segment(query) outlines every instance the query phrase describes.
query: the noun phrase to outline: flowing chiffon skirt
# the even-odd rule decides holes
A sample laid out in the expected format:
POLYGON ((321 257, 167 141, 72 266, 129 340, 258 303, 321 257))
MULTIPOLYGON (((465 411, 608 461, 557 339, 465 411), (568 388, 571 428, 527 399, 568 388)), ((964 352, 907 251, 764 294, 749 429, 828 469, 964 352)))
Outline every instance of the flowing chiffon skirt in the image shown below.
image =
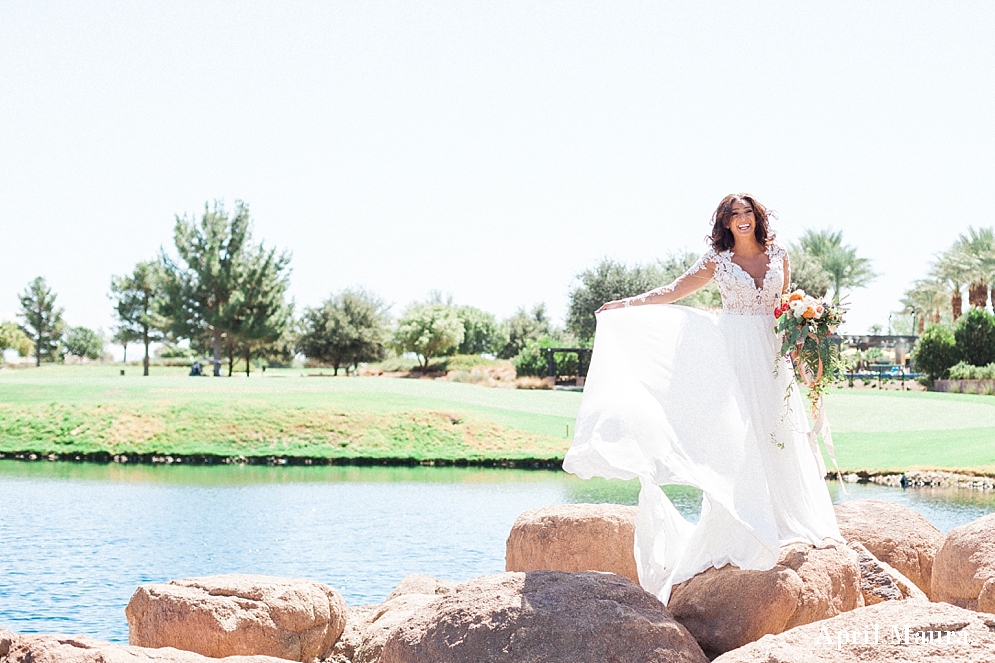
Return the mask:
POLYGON ((595 344, 572 444, 565 458, 564 470, 582 476, 641 480, 635 537, 635 554, 641 585, 666 603, 673 586, 709 568, 731 564, 744 569, 766 570, 775 566, 781 545, 799 540, 819 545, 826 538, 841 539, 817 450, 810 444, 804 406, 787 360, 780 356, 772 316, 713 314, 677 305, 619 308, 599 314, 595 344), (692 485, 703 490, 702 511, 697 525, 681 517, 659 486, 668 484, 692 485))

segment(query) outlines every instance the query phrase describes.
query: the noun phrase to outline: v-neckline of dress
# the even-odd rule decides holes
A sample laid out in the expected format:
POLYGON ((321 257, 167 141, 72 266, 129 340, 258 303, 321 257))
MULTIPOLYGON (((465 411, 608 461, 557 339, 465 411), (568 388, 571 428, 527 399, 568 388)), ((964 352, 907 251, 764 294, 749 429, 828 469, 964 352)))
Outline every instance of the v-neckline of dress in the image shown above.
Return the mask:
POLYGON ((730 249, 726 251, 729 262, 737 267, 744 275, 748 277, 756 292, 761 293, 765 289, 767 278, 771 270, 771 259, 768 248, 761 252, 766 256, 767 260, 766 268, 758 286, 755 277, 751 274, 742 266, 737 263, 733 260, 733 251, 730 249))

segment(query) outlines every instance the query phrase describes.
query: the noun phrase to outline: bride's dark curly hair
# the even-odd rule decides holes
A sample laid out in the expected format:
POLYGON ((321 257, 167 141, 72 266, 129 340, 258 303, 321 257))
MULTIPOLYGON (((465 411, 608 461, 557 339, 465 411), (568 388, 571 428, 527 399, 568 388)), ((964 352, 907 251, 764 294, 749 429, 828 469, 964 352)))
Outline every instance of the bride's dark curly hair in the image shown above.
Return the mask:
POLYGON ((755 237, 761 246, 766 247, 773 243, 776 234, 769 227, 768 218, 774 218, 776 215, 761 204, 751 195, 747 193, 740 193, 727 195, 720 203, 712 217, 713 227, 709 240, 715 251, 722 252, 732 249, 734 242, 734 237, 732 232, 727 226, 732 214, 732 205, 737 202, 750 206, 754 212, 755 222, 755 237))

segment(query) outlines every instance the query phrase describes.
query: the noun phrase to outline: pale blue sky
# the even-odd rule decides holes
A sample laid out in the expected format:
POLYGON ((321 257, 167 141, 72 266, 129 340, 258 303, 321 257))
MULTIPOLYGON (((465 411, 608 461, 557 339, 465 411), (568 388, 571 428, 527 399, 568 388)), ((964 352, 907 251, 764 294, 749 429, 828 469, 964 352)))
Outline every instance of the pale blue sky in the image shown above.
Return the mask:
POLYGON ((882 275, 870 288, 853 294, 849 330, 884 324, 906 286, 969 225, 992 225, 989 203, 995 172, 995 3, 989 2, 462 2, 57 2, 0 0, 0 219, 4 248, 0 269, 0 319, 14 318, 18 294, 32 277, 43 274, 57 292, 68 322, 107 329, 113 324, 108 281, 170 244, 174 213, 198 212, 207 199, 249 202, 258 239, 293 252, 292 294, 299 306, 316 304, 333 291, 361 284, 394 303, 394 313, 435 288, 503 317, 541 300, 562 319, 574 274, 606 256, 633 263, 650 261, 682 248, 700 251, 714 206, 725 193, 747 190, 780 213, 774 227, 787 242, 807 228, 839 228, 882 275))

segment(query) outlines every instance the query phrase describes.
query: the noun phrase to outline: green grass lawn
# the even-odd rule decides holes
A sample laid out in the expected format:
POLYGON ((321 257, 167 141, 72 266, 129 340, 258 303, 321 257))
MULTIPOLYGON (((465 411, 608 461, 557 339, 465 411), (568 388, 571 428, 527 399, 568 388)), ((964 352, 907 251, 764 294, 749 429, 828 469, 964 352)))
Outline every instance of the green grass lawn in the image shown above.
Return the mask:
POLYGON ((844 388, 831 392, 826 401, 839 463, 844 470, 958 469, 995 474, 995 397, 960 394, 863 390, 849 390, 844 388))
MULTIPOLYGON (((561 458, 569 444, 580 393, 499 389, 440 381, 408 379, 305 377, 300 370, 276 370, 228 379, 187 377, 185 369, 155 368, 151 377, 143 378, 139 367, 129 366, 121 377, 119 366, 44 366, 40 369, 0 370, 0 452, 149 454, 345 458, 386 458, 466 460, 561 458)), ((840 465, 846 471, 940 468, 995 472, 995 396, 840 389, 826 397, 840 465)))
POLYGON ((580 394, 491 389, 465 384, 410 379, 303 377, 300 371, 271 371, 248 378, 189 378, 183 369, 152 368, 154 375, 144 379, 137 367, 128 367, 123 377, 116 366, 45 366, 40 369, 0 370, 0 452, 143 454, 312 457, 319 458, 389 458, 460 460, 561 458, 567 447, 580 394))

